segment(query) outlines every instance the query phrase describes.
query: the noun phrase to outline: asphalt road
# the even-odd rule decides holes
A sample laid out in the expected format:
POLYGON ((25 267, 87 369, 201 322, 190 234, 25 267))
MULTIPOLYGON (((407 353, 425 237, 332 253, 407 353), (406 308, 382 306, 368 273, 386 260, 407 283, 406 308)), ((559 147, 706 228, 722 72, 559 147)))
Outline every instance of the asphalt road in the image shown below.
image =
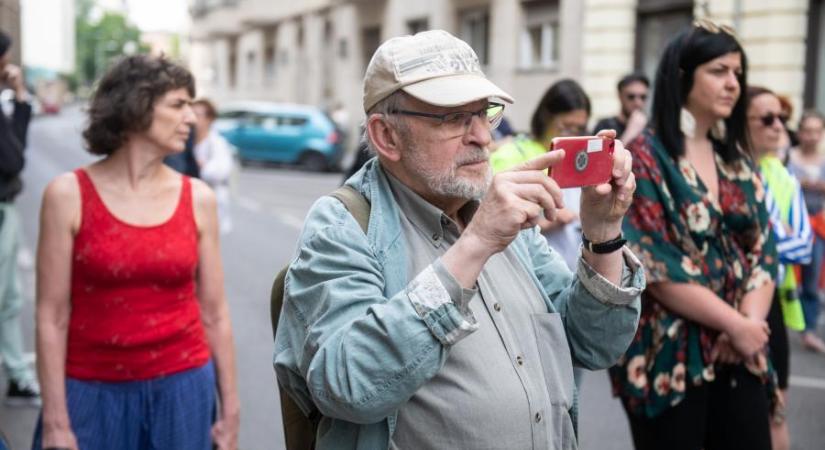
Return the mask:
MULTIPOLYGON (((273 276, 290 258, 305 213, 315 199, 335 189, 341 180, 338 174, 313 174, 281 168, 249 167, 241 169, 238 177, 232 206, 235 226, 233 232, 221 239, 227 291, 236 339, 239 389, 242 407, 240 446, 243 450, 284 449, 279 406, 271 362, 273 349, 268 307, 269 290, 273 276)), ((37 118, 31 126, 27 168, 24 173, 25 191, 17 202, 22 216, 25 250, 20 260, 26 301, 23 318, 27 349, 33 351, 33 311, 34 281, 32 256, 35 244, 40 197, 47 182, 56 175, 92 161, 93 157, 83 152, 80 138, 83 116, 77 108, 69 108, 59 116, 37 118)), ((792 374, 789 398, 789 420, 795 450, 820 450, 825 448, 825 428, 822 423, 825 412, 825 357, 803 351, 796 336, 792 336, 792 374)), ((583 450, 632 449, 626 418, 618 402, 611 397, 606 372, 586 373, 581 402, 580 444, 583 450)), ((14 449, 28 449, 38 410, 23 408, 10 408, 0 405, 0 428, 9 437, 14 449)), ((0 388, 7 386, 0 373, 0 388)))

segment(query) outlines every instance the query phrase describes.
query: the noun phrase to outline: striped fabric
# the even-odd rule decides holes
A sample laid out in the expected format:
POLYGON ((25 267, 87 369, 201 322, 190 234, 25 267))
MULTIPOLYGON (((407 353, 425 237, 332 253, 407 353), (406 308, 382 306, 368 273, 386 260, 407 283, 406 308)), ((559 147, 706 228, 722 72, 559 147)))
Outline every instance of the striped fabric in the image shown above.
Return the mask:
MULTIPOLYGON (((103 382, 79 380, 68 378, 66 382, 67 406, 73 431, 81 450, 212 450, 210 430, 215 417, 216 399, 215 393, 216 385, 214 367, 211 361, 203 366, 168 376, 141 381, 121 382, 103 382)), ((42 417, 38 421, 31 450, 41 450, 42 417)))
POLYGON ((782 220, 780 209, 776 203, 771 192, 767 187, 765 202, 771 218, 771 222, 777 241, 777 249, 780 260, 783 264, 809 264, 811 260, 813 235, 807 210, 801 188, 798 181, 794 179, 796 185, 791 203, 787 221, 782 220), (786 222, 790 230, 786 229, 785 224, 786 222))

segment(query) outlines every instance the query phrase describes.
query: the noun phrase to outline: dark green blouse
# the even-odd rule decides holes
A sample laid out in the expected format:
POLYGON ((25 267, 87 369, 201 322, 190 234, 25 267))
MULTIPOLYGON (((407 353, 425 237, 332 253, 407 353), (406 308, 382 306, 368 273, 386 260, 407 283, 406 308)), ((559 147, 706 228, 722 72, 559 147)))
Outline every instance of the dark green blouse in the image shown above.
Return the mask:
MULTIPOLYGON (((631 249, 644 263, 648 284, 659 282, 694 283, 707 287, 725 302, 737 309, 745 293, 774 279, 776 275, 776 252, 765 206, 763 185, 749 158, 744 157, 726 164, 717 153, 716 162, 719 187, 718 199, 713 199, 691 164, 684 158, 674 160, 667 152, 658 138, 649 131, 629 145, 637 184, 634 200, 625 218, 623 230, 631 249)), ((654 417, 680 402, 685 393, 686 383, 700 384, 716 377, 710 352, 719 333, 682 317, 666 309, 646 291, 642 298, 642 311, 638 330, 627 352, 610 371, 614 394, 620 395, 633 413, 654 417)), ((763 354, 757 363, 748 368, 769 383, 773 378, 773 372, 763 354)))

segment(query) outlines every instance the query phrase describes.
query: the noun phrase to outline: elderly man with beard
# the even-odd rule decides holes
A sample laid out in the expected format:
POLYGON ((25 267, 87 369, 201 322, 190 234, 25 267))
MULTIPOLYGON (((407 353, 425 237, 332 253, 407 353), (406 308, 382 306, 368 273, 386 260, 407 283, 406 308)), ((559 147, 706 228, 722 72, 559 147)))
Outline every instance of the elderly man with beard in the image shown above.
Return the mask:
POLYGON ((305 412, 319 411, 321 418, 316 437, 317 449, 378 449, 577 448, 573 365, 594 369, 610 367, 626 349, 636 329, 644 277, 639 261, 622 244, 621 225, 635 188, 629 153, 617 142, 611 182, 583 191, 581 213, 585 245, 575 274, 570 272, 561 256, 549 248, 535 225, 541 215, 552 221, 561 205, 561 190, 543 171, 562 160, 562 152, 551 152, 492 178, 488 162, 491 133, 511 97, 486 79, 471 47, 442 30, 391 39, 377 48, 364 79, 365 137, 376 156, 346 182, 372 205, 366 235, 341 202, 326 196, 311 207, 287 276, 283 310, 276 338, 275 365, 280 383, 305 412))

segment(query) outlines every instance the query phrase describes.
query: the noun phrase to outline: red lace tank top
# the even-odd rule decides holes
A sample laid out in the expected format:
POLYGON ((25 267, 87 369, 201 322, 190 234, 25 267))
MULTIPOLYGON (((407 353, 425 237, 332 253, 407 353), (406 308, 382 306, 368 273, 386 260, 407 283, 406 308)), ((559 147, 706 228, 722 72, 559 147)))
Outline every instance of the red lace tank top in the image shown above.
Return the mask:
POLYGON ((208 361, 210 354, 200 316, 200 308, 195 289, 195 277, 198 261, 198 236, 194 217, 190 180, 184 176, 180 196, 173 216, 161 225, 141 226, 129 224, 115 217, 106 207, 87 173, 78 168, 75 172, 79 184, 82 202, 81 225, 74 240, 71 281, 71 312, 68 335, 66 372, 69 377, 88 380, 115 381, 143 380, 171 374, 203 365, 208 361))

